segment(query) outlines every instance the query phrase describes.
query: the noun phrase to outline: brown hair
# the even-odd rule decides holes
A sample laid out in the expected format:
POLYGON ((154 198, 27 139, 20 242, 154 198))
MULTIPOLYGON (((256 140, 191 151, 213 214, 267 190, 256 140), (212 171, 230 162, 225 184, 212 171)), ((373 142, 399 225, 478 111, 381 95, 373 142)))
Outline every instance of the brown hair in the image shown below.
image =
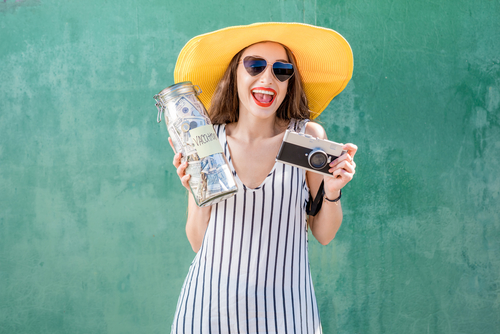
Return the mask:
MULTIPOLYGON (((211 105, 209 109, 209 115, 213 124, 219 124, 237 122, 239 117, 239 102, 237 84, 237 71, 238 63, 245 48, 236 54, 232 59, 222 78, 219 82, 215 92, 211 100, 211 105)), ((285 49, 289 60, 293 65, 295 70, 293 77, 289 79, 287 93, 283 101, 277 110, 277 117, 282 120, 299 119, 310 119, 310 112, 308 106, 307 98, 304 91, 300 75, 294 55, 286 46, 282 45, 285 49)))

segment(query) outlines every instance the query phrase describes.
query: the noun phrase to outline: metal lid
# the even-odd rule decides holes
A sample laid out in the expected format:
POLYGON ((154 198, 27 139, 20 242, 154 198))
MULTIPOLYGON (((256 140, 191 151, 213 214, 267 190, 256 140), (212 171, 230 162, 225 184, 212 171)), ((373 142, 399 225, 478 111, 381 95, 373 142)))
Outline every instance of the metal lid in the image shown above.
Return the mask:
POLYGON ((197 86, 193 85, 191 81, 184 81, 186 82, 181 82, 170 86, 164 89, 153 97, 157 100, 159 100, 162 102, 166 102, 171 99, 183 94, 189 93, 193 93, 197 95, 201 94, 201 89, 197 86))
POLYGON ((198 95, 202 93, 201 87, 194 85, 189 81, 184 81, 186 82, 181 82, 170 86, 164 89, 157 94, 153 98, 157 101, 156 106, 158 110, 157 118, 157 122, 160 123, 161 121, 161 115, 168 101, 179 96, 183 94, 193 94, 198 95))

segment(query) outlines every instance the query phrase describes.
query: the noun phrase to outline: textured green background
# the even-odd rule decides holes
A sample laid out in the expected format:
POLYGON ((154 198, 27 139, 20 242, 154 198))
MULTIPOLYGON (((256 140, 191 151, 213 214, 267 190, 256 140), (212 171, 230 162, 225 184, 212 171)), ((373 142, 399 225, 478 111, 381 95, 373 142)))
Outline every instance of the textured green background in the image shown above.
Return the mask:
POLYGON ((153 95, 173 82, 173 70, 179 49, 193 36, 227 26, 262 21, 298 21, 333 28, 345 36, 354 50, 355 66, 354 77, 343 93, 334 99, 320 120, 333 140, 358 144, 356 179, 346 187, 343 197, 344 223, 335 240, 325 248, 310 237, 310 260, 325 333, 500 333, 500 18, 499 0, 388 1, 384 0, 257 0, 186 1, 134 0, 0 0, 0 333, 168 333, 181 286, 193 256, 184 231, 186 197, 171 164, 173 153, 168 145, 166 127, 157 124, 153 95))

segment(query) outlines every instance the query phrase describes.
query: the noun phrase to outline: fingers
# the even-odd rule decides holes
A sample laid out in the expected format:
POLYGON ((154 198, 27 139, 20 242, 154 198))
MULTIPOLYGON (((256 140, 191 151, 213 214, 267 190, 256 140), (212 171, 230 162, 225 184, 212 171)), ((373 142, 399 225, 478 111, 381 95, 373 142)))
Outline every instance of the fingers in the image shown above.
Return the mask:
POLYGON ((349 173, 355 173, 355 163, 353 162, 349 162, 345 160, 335 164, 329 171, 330 173, 336 170, 341 169, 342 169, 349 173))
POLYGON ((347 171, 344 169, 339 169, 333 172, 335 173, 331 174, 338 178, 341 178, 346 181, 344 182, 346 183, 352 180, 353 176, 354 176, 354 172, 351 173, 347 171))
MULTIPOLYGON (((188 161, 182 162, 182 153, 178 152, 180 153, 178 153, 174 155, 173 164, 176 168, 177 175, 178 175, 180 179, 183 186, 189 190, 190 189, 189 185, 189 181, 191 176, 190 174, 186 174, 186 170, 188 166, 188 161)), ((168 142, 171 142, 170 138, 168 142)))
POLYGON ((357 150, 357 146, 353 144, 347 144, 343 145, 343 149, 347 151, 347 153, 340 156, 330 163, 329 173, 331 173, 332 177, 325 177, 325 192, 328 187, 329 191, 342 189, 345 185, 351 181, 355 173, 356 165, 353 158, 357 150))
POLYGON ((332 177, 325 177, 325 188, 338 190, 342 189, 345 185, 351 181, 354 175, 354 173, 350 173, 348 172, 344 169, 337 169, 332 172, 332 177))
MULTIPOLYGON (((173 162, 173 164, 177 169, 181 163, 182 155, 180 152, 179 153, 175 153, 174 157, 173 162)), ((175 151, 172 140, 169 136, 168 140, 170 144, 170 145, 174 151, 175 152, 175 151)))
POLYGON ((181 163, 182 155, 182 153, 178 152, 180 153, 178 153, 174 155, 173 164, 177 169, 181 163))
POLYGON ((347 143, 349 144, 345 144, 343 147, 344 150, 347 150, 347 153, 352 157, 350 158, 354 158, 354 157, 357 151, 358 147, 355 145, 351 143, 347 143))
POLYGON ((349 153, 342 155, 330 163, 330 168, 329 172, 331 172, 338 168, 344 169, 353 174, 356 167, 356 164, 353 159, 350 155, 349 153))
POLYGON ((342 154, 342 155, 338 157, 330 163, 331 168, 332 167, 339 163, 343 161, 347 161, 351 163, 353 162, 353 160, 352 156, 348 153, 344 154, 342 154))
POLYGON ((177 174, 179 177, 180 178, 184 177, 186 173, 185 174, 186 169, 188 166, 188 162, 184 162, 180 164, 179 164, 177 168, 177 174))
POLYGON ((180 179, 182 184, 186 189, 190 190, 189 181, 191 176, 190 174, 186 174, 180 179))
MULTIPOLYGON (((179 177, 183 186, 189 190, 190 189, 189 184, 188 182, 191 176, 190 174, 186 174, 186 170, 188 166, 188 162, 187 161, 182 163, 179 162, 177 166, 177 174, 179 177)), ((174 162, 176 160, 175 156, 174 158, 174 162)), ((181 153, 177 154, 180 155, 180 154, 181 153)))
POLYGON ((355 173, 355 170, 350 168, 335 168, 330 170, 331 173, 334 178, 345 178, 349 181, 352 179, 355 173))
POLYGON ((355 173, 356 164, 353 160, 351 155, 348 153, 342 155, 330 163, 330 167, 329 172, 332 173, 333 178, 336 179, 342 180, 342 188, 346 184, 351 181, 355 173))

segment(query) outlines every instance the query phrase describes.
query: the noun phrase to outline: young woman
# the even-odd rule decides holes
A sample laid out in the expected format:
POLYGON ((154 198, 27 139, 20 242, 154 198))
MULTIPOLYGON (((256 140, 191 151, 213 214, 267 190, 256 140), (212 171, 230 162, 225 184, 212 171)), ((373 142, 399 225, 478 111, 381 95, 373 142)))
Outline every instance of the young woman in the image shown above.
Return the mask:
MULTIPOLYGON (((326 245, 334 238, 342 222, 341 190, 353 177, 356 165, 353 160, 357 147, 352 144, 343 145, 347 153, 330 163, 330 177, 274 161, 287 129, 326 140, 326 133, 320 125, 309 121, 312 112, 316 117, 346 85, 352 75, 352 54, 349 46, 339 34, 331 30, 302 24, 263 23, 248 26, 232 27, 196 37, 183 48, 176 67, 176 81, 191 80, 209 94, 209 113, 239 188, 235 196, 209 207, 198 207, 190 193, 186 229, 187 237, 196 254, 181 292, 172 326, 172 333, 321 333, 320 319, 311 279, 307 250, 307 235, 308 227, 319 242, 326 245), (323 195, 321 208, 314 216, 305 214, 308 200, 323 195), (321 71, 311 70, 310 64, 319 64, 321 71), (194 63, 199 58, 209 58, 204 64, 194 63), (329 64, 340 70, 328 72, 329 64), (217 85, 214 94, 210 94, 211 85, 217 85), (210 61, 218 61, 224 64, 218 66, 210 61), (221 79, 220 67, 224 72, 221 79)), ((182 183, 189 190, 190 175, 186 174, 187 163, 181 163, 181 154, 176 154, 173 162, 182 183)))

